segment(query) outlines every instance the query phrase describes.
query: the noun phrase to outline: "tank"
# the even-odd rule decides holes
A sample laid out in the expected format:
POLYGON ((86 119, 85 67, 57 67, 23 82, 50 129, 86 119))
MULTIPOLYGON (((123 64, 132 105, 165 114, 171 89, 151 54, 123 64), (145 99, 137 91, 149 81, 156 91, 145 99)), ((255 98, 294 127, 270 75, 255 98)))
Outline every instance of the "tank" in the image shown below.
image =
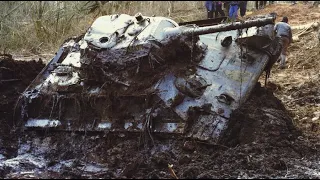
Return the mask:
POLYGON ((14 117, 17 127, 22 127, 22 130, 37 130, 42 129, 56 131, 122 133, 144 133, 149 136, 180 136, 210 143, 217 143, 227 129, 232 112, 239 108, 247 99, 262 73, 266 71, 270 72, 272 66, 280 54, 282 46, 278 38, 273 36, 273 31, 275 15, 268 15, 256 17, 244 21, 225 23, 220 17, 219 22, 212 20, 207 20, 187 22, 180 25, 171 19, 163 17, 147 17, 138 13, 134 17, 123 13, 98 17, 83 35, 66 40, 53 58, 27 88, 18 100, 14 117))

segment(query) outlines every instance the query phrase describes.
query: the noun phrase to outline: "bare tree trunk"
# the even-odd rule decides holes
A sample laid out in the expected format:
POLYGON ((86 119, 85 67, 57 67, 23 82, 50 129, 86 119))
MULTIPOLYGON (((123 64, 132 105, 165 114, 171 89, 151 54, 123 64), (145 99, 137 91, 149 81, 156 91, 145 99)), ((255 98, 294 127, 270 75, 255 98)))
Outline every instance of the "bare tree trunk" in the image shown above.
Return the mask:
POLYGON ((99 13, 97 14, 105 15, 105 10, 104 12, 103 5, 104 3, 100 2, 102 1, 95 1, 98 7, 99 11, 99 13))
POLYGON ((62 3, 58 1, 58 5, 57 3, 58 8, 57 13, 56 24, 56 28, 55 37, 57 38, 58 33, 59 29, 59 25, 58 27, 59 23, 60 15, 60 3, 62 3))
POLYGON ((171 11, 173 14, 174 10, 174 2, 176 1, 171 1, 171 11))
POLYGON ((168 1, 169 6, 168 9, 168 15, 170 18, 172 11, 173 13, 174 8, 173 3, 175 2, 173 1, 168 1))
POLYGON ((43 41, 44 40, 48 40, 50 38, 50 34, 47 30, 43 25, 42 19, 43 17, 44 9, 45 5, 44 3, 46 2, 42 1, 39 1, 38 6, 36 10, 37 12, 37 16, 35 21, 35 25, 37 36, 39 39, 43 41))
POLYGON ((100 1, 96 1, 97 4, 99 9, 100 13, 102 13, 102 3, 100 1))
POLYGON ((43 12, 43 8, 42 7, 43 1, 39 1, 38 15, 38 20, 41 20, 42 18, 43 12))

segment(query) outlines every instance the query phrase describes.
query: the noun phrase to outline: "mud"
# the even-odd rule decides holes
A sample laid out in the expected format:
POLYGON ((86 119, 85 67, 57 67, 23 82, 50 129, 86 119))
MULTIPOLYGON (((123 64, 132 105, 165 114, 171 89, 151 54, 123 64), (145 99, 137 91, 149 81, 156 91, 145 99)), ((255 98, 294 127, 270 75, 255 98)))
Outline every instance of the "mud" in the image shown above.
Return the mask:
POLYGON ((18 132, 10 131, 10 122, 16 100, 20 94, 44 66, 41 62, 30 61, 26 62, 13 60, 2 56, 1 63, 1 79, 21 79, 20 81, 12 82, 8 85, 1 84, 1 119, 3 123, 1 131, 1 143, 0 174, 1 178, 145 178, 174 178, 169 171, 168 164, 173 164, 172 169, 179 178, 319 178, 319 153, 317 149, 319 145, 310 139, 305 138, 299 130, 292 124, 292 119, 281 101, 274 96, 272 91, 263 87, 258 83, 249 99, 244 106, 233 114, 229 129, 219 144, 211 145, 186 139, 178 136, 166 138, 158 134, 152 134, 154 141, 146 141, 144 134, 86 134, 42 131, 38 132, 18 132))
POLYGON ((41 61, 37 61, 34 60, 26 62, 27 61, 14 61, 11 55, 7 54, 0 54, 0 119, 1 123, 0 134, 1 139, 0 144, 0 153, 9 157, 15 154, 14 151, 10 151, 14 148, 14 144, 12 141, 13 137, 11 133, 13 122, 13 116, 15 104, 17 100, 20 95, 35 77, 42 69, 45 65, 41 61))

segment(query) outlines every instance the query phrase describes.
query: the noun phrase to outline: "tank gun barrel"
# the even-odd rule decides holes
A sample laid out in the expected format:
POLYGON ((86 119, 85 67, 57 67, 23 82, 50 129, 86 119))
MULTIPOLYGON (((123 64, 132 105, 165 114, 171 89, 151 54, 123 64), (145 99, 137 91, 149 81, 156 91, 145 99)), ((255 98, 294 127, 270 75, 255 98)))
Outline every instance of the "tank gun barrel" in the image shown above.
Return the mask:
POLYGON ((194 27, 196 28, 182 26, 174 28, 169 28, 165 30, 166 36, 168 37, 178 35, 189 35, 194 36, 198 35, 209 34, 218 32, 235 30, 240 29, 254 27, 254 26, 259 27, 264 26, 270 24, 274 24, 275 22, 275 16, 267 16, 269 17, 262 18, 258 18, 253 20, 249 20, 241 22, 236 22, 224 24, 202 27, 194 27))

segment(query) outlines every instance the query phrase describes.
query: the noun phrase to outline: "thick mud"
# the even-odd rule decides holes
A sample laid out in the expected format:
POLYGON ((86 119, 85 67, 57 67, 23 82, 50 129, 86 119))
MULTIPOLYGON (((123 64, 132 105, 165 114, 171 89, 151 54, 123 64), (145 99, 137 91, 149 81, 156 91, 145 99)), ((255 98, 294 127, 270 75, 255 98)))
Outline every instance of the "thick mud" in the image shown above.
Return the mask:
POLYGON ((0 178, 7 178, 150 178, 198 178, 320 178, 318 143, 314 140, 305 138, 292 123, 292 119, 280 100, 275 97, 270 89, 266 89, 258 83, 249 99, 244 106, 233 114, 228 130, 219 144, 214 145, 193 141, 179 136, 165 137, 160 134, 152 134, 153 140, 146 138, 145 134, 81 134, 62 132, 49 132, 45 131, 37 132, 19 132, 12 129, 12 116, 17 98, 45 65, 41 62, 30 61, 26 62, 13 60, 8 56, 1 56, 0 63, 1 90, 0 103, 1 136, 0 163, 0 178), (13 81, 2 81, 10 79, 20 79, 13 81), (169 169, 168 164, 174 165, 169 169))
POLYGON ((12 136, 13 118, 15 104, 17 100, 20 95, 36 76, 40 72, 44 66, 41 60, 36 62, 35 60, 29 61, 13 61, 11 54, 0 54, 0 119, 1 123, 0 132, 0 153, 9 157, 15 154, 12 148, 16 148, 13 141, 12 141, 14 137, 12 136))

